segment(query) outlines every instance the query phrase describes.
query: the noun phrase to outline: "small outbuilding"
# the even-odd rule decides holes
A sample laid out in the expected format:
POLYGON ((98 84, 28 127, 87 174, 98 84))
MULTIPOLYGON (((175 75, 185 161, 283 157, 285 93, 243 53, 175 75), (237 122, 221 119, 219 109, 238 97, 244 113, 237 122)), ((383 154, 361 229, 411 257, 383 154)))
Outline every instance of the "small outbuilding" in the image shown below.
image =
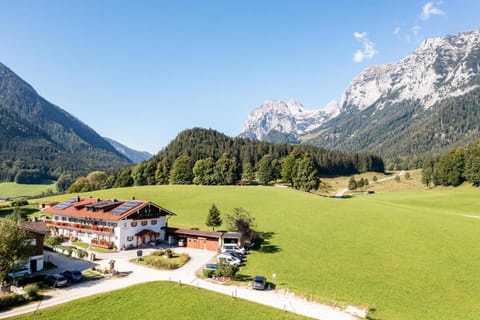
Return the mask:
POLYGON ((184 229, 168 227, 165 231, 169 237, 169 243, 175 243, 173 242, 183 243, 189 248, 201 249, 213 251, 218 251, 221 246, 225 243, 234 243, 240 246, 243 245, 242 240, 242 234, 238 232, 226 232, 206 231, 195 229, 184 229))
POLYGON ((50 234, 50 231, 46 225, 43 222, 29 221, 20 223, 19 226, 26 231, 28 239, 32 246, 32 251, 31 255, 28 259, 28 266, 31 272, 41 271, 44 267, 44 262, 43 249, 44 237, 50 234))

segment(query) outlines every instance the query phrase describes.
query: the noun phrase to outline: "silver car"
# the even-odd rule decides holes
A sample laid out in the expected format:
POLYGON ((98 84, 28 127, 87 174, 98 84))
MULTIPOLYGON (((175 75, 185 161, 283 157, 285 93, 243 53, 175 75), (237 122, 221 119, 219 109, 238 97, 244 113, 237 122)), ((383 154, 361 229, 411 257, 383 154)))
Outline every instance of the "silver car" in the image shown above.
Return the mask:
POLYGON ((68 283, 68 281, 66 277, 65 277, 61 274, 52 274, 54 275, 50 275, 45 278, 45 282, 46 284, 55 288, 58 287, 62 287, 67 285, 68 283))

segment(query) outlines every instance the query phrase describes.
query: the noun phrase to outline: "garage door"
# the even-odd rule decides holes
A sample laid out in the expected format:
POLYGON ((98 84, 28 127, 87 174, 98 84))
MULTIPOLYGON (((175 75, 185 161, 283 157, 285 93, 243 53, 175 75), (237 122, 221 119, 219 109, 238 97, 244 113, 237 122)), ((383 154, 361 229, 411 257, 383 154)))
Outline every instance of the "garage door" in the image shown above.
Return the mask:
POLYGON ((189 248, 202 249, 206 250, 217 251, 218 247, 218 240, 216 239, 212 239, 201 237, 189 237, 187 240, 187 247, 189 248))

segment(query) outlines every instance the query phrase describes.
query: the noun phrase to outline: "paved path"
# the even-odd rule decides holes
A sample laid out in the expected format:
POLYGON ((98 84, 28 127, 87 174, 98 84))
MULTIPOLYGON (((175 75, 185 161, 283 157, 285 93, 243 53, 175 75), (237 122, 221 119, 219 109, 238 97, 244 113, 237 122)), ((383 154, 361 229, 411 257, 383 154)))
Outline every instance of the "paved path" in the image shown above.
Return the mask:
MULTIPOLYGON (((33 311, 67 302, 73 300, 126 287, 134 284, 160 280, 167 281, 173 281, 213 291, 262 304, 317 319, 342 320, 353 320, 358 319, 349 314, 333 308, 329 306, 307 301, 291 294, 287 294, 271 291, 258 291, 244 287, 228 286, 217 284, 210 281, 196 278, 195 274, 206 263, 214 259, 215 253, 210 251, 181 248, 176 248, 174 252, 190 254, 191 259, 184 267, 173 271, 161 271, 130 263, 129 259, 136 257, 136 250, 127 251, 111 254, 98 254, 98 258, 105 258, 104 263, 112 258, 116 261, 115 269, 121 272, 128 272, 129 276, 85 282, 60 289, 54 289, 47 292, 47 297, 38 303, 31 304, 0 313, 0 319, 33 311)), ((147 254, 154 249, 145 249, 143 255, 147 254)), ((56 257, 51 259, 58 259, 57 254, 48 253, 56 257)))

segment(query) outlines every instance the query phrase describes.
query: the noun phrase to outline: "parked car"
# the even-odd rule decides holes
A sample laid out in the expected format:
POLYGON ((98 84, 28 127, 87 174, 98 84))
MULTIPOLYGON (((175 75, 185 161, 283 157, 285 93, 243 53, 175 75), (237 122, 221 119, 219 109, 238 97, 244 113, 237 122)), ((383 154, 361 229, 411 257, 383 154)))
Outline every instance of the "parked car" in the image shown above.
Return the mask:
POLYGON ((240 253, 243 255, 244 255, 246 254, 246 250, 244 248, 240 248, 235 244, 223 244, 221 248, 221 253, 223 253, 227 251, 235 251, 240 253))
POLYGON ((31 273, 30 269, 26 266, 23 266, 15 268, 8 273, 8 277, 13 279, 31 275, 31 273))
POLYGON ((67 285, 68 283, 68 281, 66 277, 65 277, 61 274, 52 274, 54 275, 50 275, 45 278, 45 283, 50 286, 55 287, 62 287, 67 285))
POLYGON ((81 272, 77 270, 68 270, 61 273, 66 278, 68 282, 72 283, 77 282, 79 282, 83 280, 83 276, 81 272))
POLYGON ((266 278, 263 276, 255 276, 253 280, 253 289, 260 290, 264 290, 266 287, 266 278))
POLYGON ((230 255, 224 254, 219 254, 221 255, 217 256, 217 262, 219 262, 222 260, 226 261, 229 265, 240 266, 241 264, 241 260, 237 258, 230 255))
POLYGON ((204 266, 204 270, 211 270, 215 271, 218 270, 218 264, 207 264, 204 266))
POLYGON ((243 261, 244 257, 243 255, 236 251, 232 251, 228 250, 223 253, 223 254, 232 256, 242 261, 243 261))

